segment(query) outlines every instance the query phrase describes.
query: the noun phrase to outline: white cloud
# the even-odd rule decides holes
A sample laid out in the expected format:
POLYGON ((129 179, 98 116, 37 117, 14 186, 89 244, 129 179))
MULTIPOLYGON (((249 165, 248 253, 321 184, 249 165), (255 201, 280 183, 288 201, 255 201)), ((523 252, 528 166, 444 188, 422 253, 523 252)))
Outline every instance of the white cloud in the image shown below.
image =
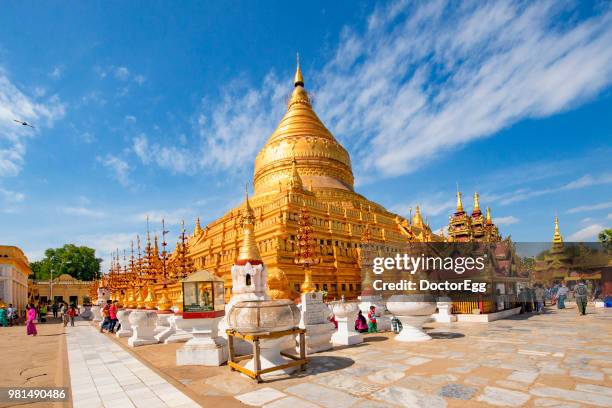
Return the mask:
POLYGON ((173 173, 188 174, 194 174, 200 167, 197 153, 187 148, 181 148, 174 146, 166 146, 156 143, 149 143, 148 139, 145 134, 140 134, 133 139, 133 150, 144 165, 154 163, 163 169, 169 170, 173 173))
POLYGON ((324 67, 321 82, 316 93, 318 110, 335 134, 348 142, 354 152, 354 163, 363 163, 363 170, 373 170, 384 176, 403 174, 414 170, 431 158, 479 138, 486 137, 524 118, 548 116, 572 107, 592 97, 612 82, 612 14, 607 7, 601 14, 582 21, 564 16, 565 25, 555 24, 555 19, 562 13, 573 15, 566 2, 536 2, 530 3, 494 2, 450 3, 439 1, 416 3, 408 2, 378 9, 370 18, 368 28, 362 33, 346 29, 334 59, 324 67))
POLYGON ((113 72, 114 76, 118 79, 124 81, 128 79, 130 74, 129 69, 123 66, 119 66, 121 67, 116 67, 113 72))
POLYGON ((514 216, 505 216, 501 217, 495 217, 493 220, 494 223, 499 226, 510 225, 515 224, 519 222, 518 218, 514 216))
POLYGON ((570 214, 575 213, 580 213, 599 210, 605 209, 612 208, 612 201, 608 201, 610 202, 605 202, 597 204, 574 207, 566 211, 566 213, 570 214))
POLYGON ((612 220, 612 213, 609 213, 606 218, 606 219, 611 220, 612 220))
POLYGON ((109 154, 103 157, 97 157, 97 160, 105 166, 109 170, 113 176, 119 183, 125 187, 131 186, 131 182, 129 177, 129 173, 130 169, 129 164, 124 160, 116 156, 109 154))
POLYGON ((96 141, 96 138, 94 134, 90 132, 85 132, 81 134, 81 139, 84 143, 89 144, 90 144, 96 141))
POLYGON ((15 176, 19 174, 25 162, 27 140, 35 135, 41 128, 52 127, 54 123, 65 115, 65 106, 55 94, 42 102, 36 102, 29 96, 10 81, 5 71, 0 68, 0 177, 15 176), (13 120, 22 120, 34 125, 36 129, 19 125, 13 120))
POLYGON ((125 121, 130 123, 134 123, 138 120, 137 119, 135 116, 131 115, 126 115, 125 117, 125 121))
POLYGON ((3 202, 6 203, 11 204, 23 202, 25 198, 25 194, 24 194, 20 192, 8 190, 0 187, 0 198, 1 196, 3 202))
POLYGON ((64 207, 60 209, 64 214, 76 216, 81 216, 95 218, 103 218, 107 216, 103 211, 95 210, 85 207, 64 207))
POLYGON ((601 225, 597 224, 593 224, 586 227, 575 232, 567 237, 566 241, 576 242, 589 241, 597 241, 598 234, 606 228, 601 225))
POLYGON ((134 77, 134 81, 139 85, 142 85, 146 80, 146 78, 142 75, 139 74, 134 77))
POLYGON ((193 208, 176 208, 168 210, 152 209, 148 211, 137 213, 132 220, 141 223, 146 222, 148 216, 151 227, 151 231, 157 230, 161 231, 161 219, 165 221, 166 226, 171 225, 180 225, 182 221, 185 221, 188 226, 197 216, 197 211, 193 208))
POLYGON ((53 79, 57 79, 61 78, 63 72, 63 68, 61 66, 57 66, 53 68, 53 70, 47 75, 53 79))

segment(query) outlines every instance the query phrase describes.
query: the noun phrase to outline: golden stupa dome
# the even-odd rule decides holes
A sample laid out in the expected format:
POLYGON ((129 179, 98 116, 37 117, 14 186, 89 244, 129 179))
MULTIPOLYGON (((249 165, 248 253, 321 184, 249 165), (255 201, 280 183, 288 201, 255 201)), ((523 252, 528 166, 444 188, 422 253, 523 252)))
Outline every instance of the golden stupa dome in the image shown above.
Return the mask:
POLYGON ((290 184, 296 169, 305 186, 312 186, 313 190, 330 189, 338 189, 352 192, 354 180, 349 154, 338 142, 317 116, 312 107, 310 99, 304 88, 304 81, 298 62, 297 68, 294 80, 294 89, 288 104, 288 109, 276 129, 256 157, 254 169, 254 185, 255 195, 278 191, 280 183, 283 187, 290 184))

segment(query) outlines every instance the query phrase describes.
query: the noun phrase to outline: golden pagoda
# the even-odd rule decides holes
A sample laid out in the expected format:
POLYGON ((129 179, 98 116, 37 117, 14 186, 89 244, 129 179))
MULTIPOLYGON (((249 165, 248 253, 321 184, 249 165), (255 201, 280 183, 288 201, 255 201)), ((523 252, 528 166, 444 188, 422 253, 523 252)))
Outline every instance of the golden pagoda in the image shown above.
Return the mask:
POLYGON ((254 193, 252 198, 202 229, 197 221, 193 236, 188 240, 189 254, 196 268, 212 271, 225 280, 225 294, 228 299, 231 293, 231 268, 238 257, 243 236, 240 219, 245 204, 251 207, 255 218, 254 235, 260 253, 268 269, 267 283, 273 298, 296 298, 304 281, 305 269, 294 261, 299 217, 303 206, 308 212, 312 228, 313 244, 320 261, 309 268, 315 289, 327 291, 329 298, 354 298, 361 293, 361 277, 359 261, 360 241, 366 225, 373 241, 389 255, 401 252, 407 242, 440 241, 444 239, 434 234, 422 218, 412 221, 390 211, 355 192, 351 161, 348 153, 321 121, 313 109, 298 62, 292 91, 285 115, 255 159, 253 179, 254 193))
POLYGON ((483 214, 480 208, 479 194, 476 191, 473 198, 474 202, 471 215, 466 212, 463 207, 462 196, 461 192, 457 189, 457 204, 456 209, 453 215, 449 217, 448 234, 448 242, 486 242, 488 243, 501 241, 501 236, 497 227, 492 220, 490 208, 487 208, 486 218, 483 214))

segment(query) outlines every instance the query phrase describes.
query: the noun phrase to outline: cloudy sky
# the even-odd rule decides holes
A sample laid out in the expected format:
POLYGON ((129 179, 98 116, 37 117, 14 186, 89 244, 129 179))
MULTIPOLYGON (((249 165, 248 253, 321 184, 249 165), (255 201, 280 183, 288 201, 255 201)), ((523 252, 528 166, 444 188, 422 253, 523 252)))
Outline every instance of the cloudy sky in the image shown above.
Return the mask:
POLYGON ((192 227, 196 215, 209 222, 240 201, 244 183, 252 178, 252 160, 284 113, 298 50, 306 82, 320 118, 351 153, 359 193, 405 215, 419 203, 435 230, 445 225, 454 206, 456 185, 464 192, 466 207, 471 208, 473 191, 481 193, 481 206, 490 206, 503 233, 518 241, 548 241, 552 235, 552 218, 558 213, 566 240, 594 240, 600 230, 612 224, 612 46, 612 9, 609 2, 538 1, 534 2, 387 2, 311 1, 292 5, 287 2, 182 2, 179 8, 164 2, 22 2, 3 2, 0 25, 0 243, 21 246, 32 260, 40 257, 46 248, 72 243, 94 246, 103 257, 113 249, 125 247, 136 233, 143 233, 147 214, 156 230, 163 216, 170 225, 170 241, 175 241, 182 218, 192 227), (18 125, 13 119, 28 120, 36 129, 18 125))

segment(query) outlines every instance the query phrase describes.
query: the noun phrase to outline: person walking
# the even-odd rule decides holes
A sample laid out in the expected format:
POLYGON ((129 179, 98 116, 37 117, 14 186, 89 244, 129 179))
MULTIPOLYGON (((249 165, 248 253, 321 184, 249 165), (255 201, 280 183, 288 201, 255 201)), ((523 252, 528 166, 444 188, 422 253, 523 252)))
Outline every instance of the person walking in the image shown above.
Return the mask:
POLYGON ((117 313, 118 311, 117 300, 113 301, 109 308, 109 315, 110 319, 109 330, 108 328, 109 333, 113 333, 114 329, 118 322, 117 313))
POLYGON ((6 308, 2 306, 0 306, 0 327, 8 327, 9 323, 8 318, 8 314, 6 308))
POLYGON ((67 312, 71 327, 74 327, 74 320, 77 315, 78 317, 78 313, 76 308, 74 304, 72 304, 68 310, 67 312))
POLYGON ((539 315, 543 312, 544 308, 545 294, 545 290, 541 284, 537 285, 534 291, 535 300, 536 304, 536 311, 539 315))
POLYGON ((36 326, 34 322, 36 319, 36 309, 34 305, 35 304, 30 304, 27 306, 27 310, 26 314, 27 318, 26 323, 26 331, 27 335, 29 335, 36 336, 37 334, 36 326))
POLYGON ((377 331, 377 326, 376 313, 375 306, 371 304, 368 314, 368 333, 376 333, 377 331))
POLYGON ((565 301, 569 290, 566 285, 564 281, 558 289, 557 294, 557 308, 560 309, 565 309, 565 301))
POLYGON ((51 308, 54 319, 57 319, 58 315, 58 306, 57 302, 54 302, 51 308))
POLYGON ((580 280, 576 286, 574 292, 575 294, 575 298, 578 309, 580 315, 586 315, 586 310, 588 298, 588 289, 585 284, 584 280, 580 280))
POLYGON ((17 319, 17 309, 12 306, 14 305, 10 304, 7 310, 7 316, 9 324, 9 326, 17 325, 18 324, 17 319))
POLYGON ((104 307, 102 311, 104 318, 102 323, 100 327, 100 333, 104 333, 103 332, 106 327, 108 329, 110 325, 110 307, 112 303, 113 302, 109 299, 104 307))
POLYGON ((43 302, 40 307, 40 323, 46 323, 46 318, 48 310, 47 308, 47 304, 44 302, 43 302))

